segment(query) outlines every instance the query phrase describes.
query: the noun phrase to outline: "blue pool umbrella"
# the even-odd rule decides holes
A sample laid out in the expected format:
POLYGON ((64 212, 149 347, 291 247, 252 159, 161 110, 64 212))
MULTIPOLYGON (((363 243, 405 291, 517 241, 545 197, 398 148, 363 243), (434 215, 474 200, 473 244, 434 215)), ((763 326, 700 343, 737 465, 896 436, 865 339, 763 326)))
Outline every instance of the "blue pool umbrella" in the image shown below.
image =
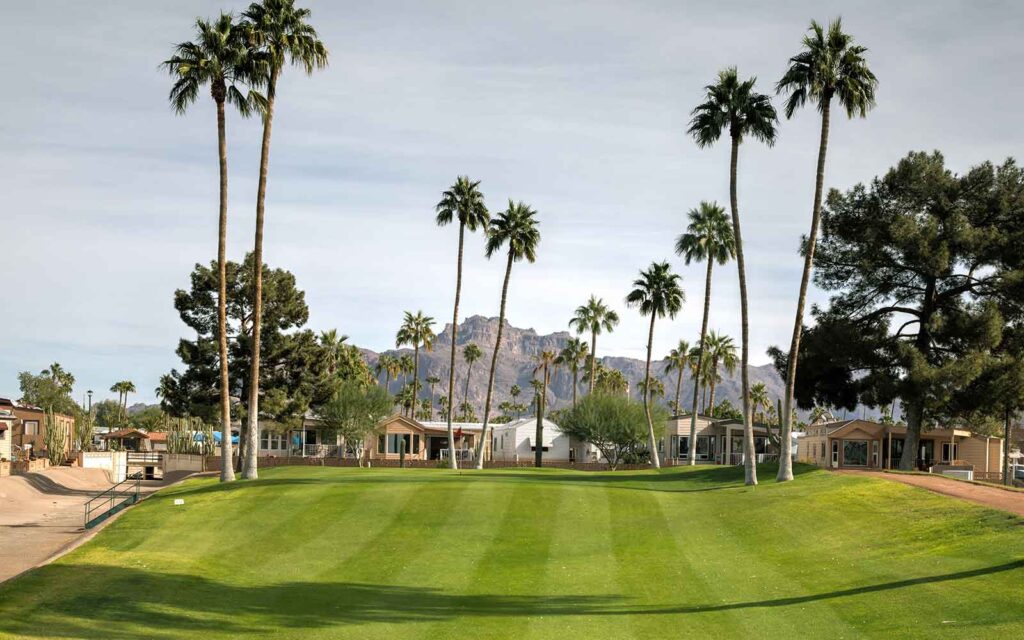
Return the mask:
MULTIPOLYGON (((222 440, 222 435, 220 431, 214 431, 213 434, 215 444, 220 444, 222 440)), ((233 433, 231 437, 231 443, 234 445, 239 443, 239 436, 233 433)), ((196 437, 196 441, 202 441, 202 434, 197 432, 196 437)))

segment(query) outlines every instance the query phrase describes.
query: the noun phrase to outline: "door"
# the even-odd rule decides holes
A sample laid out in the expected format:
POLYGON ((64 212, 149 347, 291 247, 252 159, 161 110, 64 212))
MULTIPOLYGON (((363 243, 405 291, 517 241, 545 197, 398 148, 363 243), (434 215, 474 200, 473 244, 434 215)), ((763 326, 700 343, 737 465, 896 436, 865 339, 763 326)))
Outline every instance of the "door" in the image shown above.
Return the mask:
POLYGON ((831 461, 833 468, 838 468, 839 464, 839 444, 838 440, 832 440, 831 461))

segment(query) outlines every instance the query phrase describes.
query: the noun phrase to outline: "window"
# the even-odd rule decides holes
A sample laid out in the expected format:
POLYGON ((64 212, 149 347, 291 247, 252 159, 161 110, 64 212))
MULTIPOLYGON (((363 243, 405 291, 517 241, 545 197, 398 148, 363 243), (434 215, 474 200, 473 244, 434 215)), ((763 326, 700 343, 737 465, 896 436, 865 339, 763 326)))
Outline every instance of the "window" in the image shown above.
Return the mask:
POLYGON ((864 440, 843 440, 843 459, 844 465, 851 466, 866 466, 868 458, 868 441, 864 440))
POLYGON ((955 443, 945 442, 942 445, 942 462, 951 463, 955 461, 957 457, 957 446, 955 443))
POLYGON ((663 454, 664 450, 664 439, 662 438, 658 440, 658 452, 663 454))
POLYGON ((754 438, 755 442, 755 453, 762 454, 766 453, 766 446, 767 440, 765 437, 757 436, 754 438))
POLYGON ((872 450, 872 466, 878 467, 879 447, 879 441, 873 441, 871 446, 872 450))
POLYGON ((266 430, 261 430, 261 434, 260 449, 270 449, 269 440, 270 440, 269 436, 269 432, 266 430))
POLYGON ((689 452, 689 443, 688 436, 680 436, 678 442, 679 451, 678 452, 678 457, 683 458, 687 457, 689 452))
POLYGON ((822 442, 820 448, 820 456, 823 460, 825 456, 825 446, 826 448, 825 442, 822 442))
POLYGON ((418 453, 418 435, 416 442, 416 449, 414 452, 412 446, 413 443, 412 434, 391 433, 387 435, 387 453, 392 454, 401 454, 401 444, 404 440, 405 446, 405 451, 407 454, 413 452, 418 453))
POLYGON ((379 434, 378 439, 377 450, 378 454, 382 454, 386 453, 386 438, 384 434, 379 434))
POLYGON ((420 454, 420 434, 414 434, 413 439, 413 443, 412 454, 420 454))
POLYGON ((24 422, 24 431, 25 435, 39 435, 39 420, 28 420, 24 422))
POLYGON ((832 440, 831 453, 831 462, 833 467, 838 467, 839 463, 839 442, 836 440, 832 440))

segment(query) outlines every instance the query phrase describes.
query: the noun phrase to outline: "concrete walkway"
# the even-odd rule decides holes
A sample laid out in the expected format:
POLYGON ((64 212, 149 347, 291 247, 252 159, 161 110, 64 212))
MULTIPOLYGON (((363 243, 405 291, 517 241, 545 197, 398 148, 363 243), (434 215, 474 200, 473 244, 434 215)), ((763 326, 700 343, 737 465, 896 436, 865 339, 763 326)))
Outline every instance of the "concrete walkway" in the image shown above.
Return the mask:
MULTIPOLYGON (((104 470, 58 467, 24 475, 0 477, 0 583, 40 564, 79 540, 87 533, 83 528, 84 504, 91 496, 113 486, 104 470)), ((142 488, 143 493, 152 493, 178 478, 169 478, 163 481, 143 481, 142 488)))
POLYGON ((926 475, 893 473, 874 471, 841 470, 836 472, 851 475, 866 476, 898 482, 922 488, 944 495, 964 500, 992 508, 1010 512, 1024 517, 1024 492, 1012 491, 958 480, 935 474, 926 475))

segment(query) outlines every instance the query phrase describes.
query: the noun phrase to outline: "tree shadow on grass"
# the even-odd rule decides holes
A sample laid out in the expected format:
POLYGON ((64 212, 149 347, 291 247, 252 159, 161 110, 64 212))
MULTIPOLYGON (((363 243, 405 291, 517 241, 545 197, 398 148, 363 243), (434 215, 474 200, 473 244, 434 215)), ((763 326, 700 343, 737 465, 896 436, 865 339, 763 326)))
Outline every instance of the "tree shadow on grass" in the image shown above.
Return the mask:
POLYGON ((29 574, 0 589, 0 631, 31 637, 132 638, 142 634, 151 638, 195 637, 205 632, 237 635, 270 634, 280 630, 317 629, 376 623, 424 623, 481 617, 560 616, 692 615, 741 609, 790 606, 990 575, 1024 568, 1024 558, 995 566, 868 585, 826 592, 746 602, 660 606, 645 605, 619 595, 541 595, 453 594, 434 588, 348 582, 298 582, 253 586, 228 584, 200 576, 146 572, 136 569, 96 565, 50 565, 29 574), (55 584, 71 596, 55 598, 47 593, 55 584))

